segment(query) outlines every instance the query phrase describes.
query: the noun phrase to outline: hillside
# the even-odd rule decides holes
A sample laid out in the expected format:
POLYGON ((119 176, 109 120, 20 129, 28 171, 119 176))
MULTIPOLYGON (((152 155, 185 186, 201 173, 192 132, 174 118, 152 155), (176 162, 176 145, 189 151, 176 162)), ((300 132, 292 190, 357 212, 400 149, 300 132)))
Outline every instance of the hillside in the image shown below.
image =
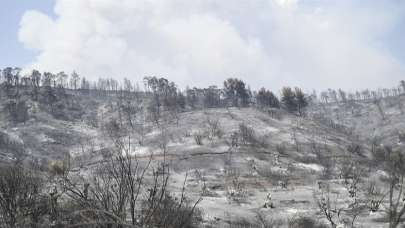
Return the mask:
MULTIPOLYGON (((162 161, 170 167, 169 190, 175 194, 181 194, 184 178, 187 195, 195 200, 202 195, 202 201, 197 205, 203 212, 204 224, 216 227, 235 224, 254 223, 260 218, 266 218, 270 221, 287 220, 298 216, 324 218, 315 199, 319 198, 321 182, 330 182, 337 197, 336 205, 343 208, 353 203, 352 198, 348 196, 348 187, 339 177, 350 161, 357 161, 365 172, 364 179, 374 178, 369 167, 373 142, 392 144, 397 148, 401 147, 399 136, 405 126, 404 115, 398 108, 398 102, 405 102, 405 97, 385 98, 382 103, 383 118, 376 104, 370 101, 356 101, 348 103, 316 103, 308 106, 306 116, 302 117, 277 109, 260 109, 253 107, 207 108, 181 111, 172 115, 168 113, 156 122, 148 118, 144 106, 147 102, 144 97, 137 100, 136 106, 141 108, 134 115, 135 123, 143 123, 132 128, 119 107, 122 102, 118 96, 96 96, 70 91, 57 112, 46 104, 33 100, 28 96, 21 96, 28 105, 27 113, 28 117, 24 122, 16 123, 3 111, 0 116, 1 138, 1 160, 7 163, 22 157, 28 157, 37 162, 43 171, 49 170, 54 162, 63 160, 70 156, 70 168, 74 176, 85 178, 97 167, 103 166, 109 160, 105 152, 114 147, 115 140, 111 135, 111 126, 118 127, 119 136, 128 145, 121 147, 144 165, 151 159, 156 169, 162 161), (274 208, 262 208, 270 192, 274 208)), ((366 210, 359 217, 358 222, 382 228, 375 221, 380 221, 383 215, 382 211, 369 216, 366 210)), ((0 106, 5 110, 8 100, 2 98, 0 106)), ((364 200, 364 193, 359 193, 360 200, 364 200)))

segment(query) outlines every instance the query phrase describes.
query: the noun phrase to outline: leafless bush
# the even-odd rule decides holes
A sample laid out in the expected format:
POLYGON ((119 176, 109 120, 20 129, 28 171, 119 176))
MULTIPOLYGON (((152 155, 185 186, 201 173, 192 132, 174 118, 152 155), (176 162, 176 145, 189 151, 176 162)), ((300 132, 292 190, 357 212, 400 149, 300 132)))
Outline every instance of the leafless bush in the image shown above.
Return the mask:
POLYGON ((153 175, 151 183, 147 182, 144 175, 149 168, 150 161, 146 166, 141 167, 138 161, 126 156, 114 156, 109 164, 105 164, 94 172, 93 178, 90 178, 89 183, 84 180, 74 181, 72 177, 67 177, 64 183, 66 190, 66 194, 79 206, 65 219, 73 222, 70 227, 83 227, 91 225, 97 225, 101 227, 164 227, 172 228, 183 227, 196 227, 202 220, 202 212, 196 207, 202 198, 200 198, 192 204, 190 199, 187 198, 185 191, 185 184, 187 179, 185 179, 180 198, 168 192, 167 185, 169 178, 169 167, 161 163, 156 170, 153 170, 153 175))
POLYGON ((388 205, 385 206, 388 220, 390 228, 395 228, 400 225, 401 221, 405 214, 405 205, 404 203, 405 199, 404 195, 405 187, 405 156, 404 152, 399 150, 395 150, 389 146, 385 146, 377 149, 373 155, 377 165, 387 173, 387 178, 384 180, 386 188, 387 193, 388 205))
POLYGON ((68 162, 64 160, 54 160, 49 162, 49 166, 48 168, 51 175, 56 176, 62 176, 66 175, 69 170, 70 166, 68 162))
POLYGON ((316 201, 321 212, 326 219, 327 219, 331 226, 335 228, 340 222, 340 215, 342 211, 342 208, 338 208, 337 205, 337 194, 335 199, 332 199, 330 194, 330 187, 329 184, 326 188, 321 190, 321 194, 319 198, 314 197, 316 201))
POLYGON ((297 133, 298 128, 297 127, 293 127, 290 133, 291 137, 291 138, 293 141, 296 151, 299 152, 300 150, 300 144, 297 133))
POLYGON ((283 226, 284 222, 280 219, 271 219, 264 217, 266 216, 260 213, 257 213, 256 216, 256 224, 258 224, 260 228, 279 228, 283 226))
POLYGON ((0 152, 7 153, 8 156, 13 160, 17 162, 22 162, 27 156, 24 146, 21 142, 19 142, 11 137, 11 136, 4 132, 0 131, 0 152))
POLYGON ((240 141, 239 132, 235 131, 231 133, 229 137, 226 141, 227 144, 230 148, 230 150, 234 149, 238 147, 239 147, 240 141))
POLYGON ((209 140, 213 140, 215 137, 219 138, 223 138, 222 137, 224 133, 222 129, 221 130, 221 125, 219 119, 215 119, 207 118, 207 120, 205 121, 207 128, 207 137, 209 140))
POLYGON ((256 146, 257 146, 261 148, 267 148, 269 146, 268 142, 269 136, 267 135, 262 135, 258 137, 257 138, 256 146))
POLYGON ((151 131, 150 127, 145 124, 145 118, 146 120, 145 114, 141 113, 143 114, 139 117, 141 119, 137 121, 133 124, 133 129, 136 133, 138 137, 138 144, 142 146, 144 142, 146 134, 151 131))
POLYGON ((311 154, 297 154, 299 155, 295 158, 294 159, 298 162, 300 162, 306 164, 312 164, 316 163, 315 164, 319 162, 318 158, 315 156, 311 154))
POLYGON ((357 196, 357 193, 359 189, 359 185, 362 180, 363 175, 365 170, 361 167, 360 167, 358 163, 352 161, 348 161, 346 160, 341 167, 341 173, 342 177, 344 180, 345 186, 349 193, 349 196, 353 198, 357 196))
POLYGON ((309 217, 303 217, 299 216, 301 217, 297 217, 291 218, 288 222, 288 227, 291 228, 328 228, 328 226, 324 224, 318 222, 314 219, 309 217))
POLYGON ((381 188, 382 187, 379 187, 375 181, 369 181, 366 187, 366 194, 365 192, 366 197, 369 202, 369 207, 370 211, 375 212, 376 212, 379 210, 382 203, 386 195, 381 188))
POLYGON ((354 155, 363 156, 364 156, 363 153, 363 149, 361 145, 357 143, 353 143, 347 146, 347 151, 354 155))
POLYGON ((330 179, 332 176, 334 171, 334 167, 335 167, 333 159, 330 155, 330 150, 328 146, 326 145, 323 146, 319 144, 314 141, 312 141, 310 145, 312 151, 316 156, 318 163, 324 167, 322 175, 322 178, 326 179, 330 179))
POLYGON ((287 189, 291 179, 288 171, 279 171, 273 170, 270 168, 261 168, 263 169, 258 169, 259 176, 260 175, 264 177, 274 185, 281 187, 283 189, 287 189))
POLYGON ((377 109, 379 113, 381 116, 382 120, 385 120, 386 116, 385 117, 385 113, 383 109, 383 105, 381 101, 381 99, 374 99, 373 103, 377 106, 377 109))
POLYGON ((339 132, 349 135, 353 135, 353 128, 348 127, 342 124, 337 123, 332 119, 331 119, 323 114, 314 114, 312 117, 313 120, 325 126, 333 129, 339 132))
POLYGON ((266 218, 265 215, 261 214, 262 213, 257 213, 254 219, 248 220, 249 219, 239 218, 237 219, 229 222, 229 227, 236 228, 279 228, 283 227, 283 221, 279 219, 266 218))
POLYGON ((401 114, 404 114, 404 106, 401 100, 402 99, 397 99, 397 101, 398 109, 399 109, 401 114))
POLYGON ((371 138, 369 144, 370 142, 371 152, 373 155, 381 144, 381 140, 382 141, 380 137, 375 136, 371 138))
POLYGON ((191 137, 191 135, 190 131, 185 130, 183 134, 184 137, 186 138, 191 137))
POLYGON ((203 141, 204 137, 205 137, 203 133, 199 132, 197 132, 193 134, 193 136, 194 140, 197 145, 203 145, 203 141))
POLYGON ((286 149, 287 151, 285 144, 281 143, 276 145, 276 151, 281 155, 285 155, 286 153, 286 149))
POLYGON ((148 215, 152 207, 153 212, 151 215, 143 218, 143 224, 147 227, 164 227, 171 228, 186 227, 188 228, 197 227, 202 220, 202 212, 200 209, 196 208, 196 204, 191 204, 190 201, 183 196, 179 198, 173 196, 168 192, 163 193, 159 192, 154 192, 152 191, 147 201, 144 201, 142 206, 144 211, 143 214, 148 215))
POLYGON ((323 166, 322 174, 322 178, 324 179, 328 179, 332 178, 332 177, 334 173, 334 163, 333 159, 329 156, 321 154, 321 155, 317 157, 318 159, 319 164, 323 166))
POLYGON ((239 202, 243 201, 247 198, 248 194, 248 192, 244 182, 241 180, 241 176, 239 171, 231 168, 232 169, 227 170, 227 180, 228 184, 227 189, 227 196, 229 200, 239 202))
POLYGON ((274 119, 281 120, 282 118, 283 113, 282 112, 280 109, 276 109, 270 108, 272 109, 268 109, 267 112, 270 116, 270 117, 274 119))
POLYGON ((35 172, 20 165, 12 165, 8 166, 4 166, 0 168, 0 220, 1 222, 0 227, 13 228, 30 226, 35 227, 46 214, 48 214, 48 209, 47 205, 48 201, 46 197, 42 192, 44 185, 43 179, 35 172))
POLYGON ((313 139, 311 139, 310 142, 310 146, 311 152, 317 156, 318 158, 323 155, 322 153, 322 149, 321 145, 320 145, 313 139))
POLYGON ((260 226, 256 224, 252 221, 249 220, 245 218, 238 218, 234 220, 230 220, 229 223, 228 221, 229 225, 228 227, 233 228, 245 228, 247 227, 252 228, 256 228, 260 227, 260 226))
MULTIPOLYGON (((170 177, 169 167, 165 160, 157 165, 155 169, 151 168, 152 159, 153 155, 150 156, 149 161, 141 163, 136 156, 131 156, 131 141, 129 136, 125 136, 125 131, 122 132, 119 125, 114 124, 106 129, 113 145, 109 153, 110 157, 96 169, 93 172, 93 178, 74 178, 68 175, 65 177, 63 185, 66 190, 66 195, 80 206, 81 210, 73 212, 71 216, 80 216, 79 220, 71 226, 78 227, 84 226, 81 224, 94 225, 102 227, 173 227, 192 227, 196 224, 201 222, 201 214, 197 206, 201 199, 200 197, 193 205, 186 197, 185 190, 185 179, 181 197, 177 198, 168 191, 167 186, 170 177), (152 175, 151 180, 146 179, 146 172, 151 171, 152 175)), ((160 125, 162 137, 161 148, 165 157, 166 154, 167 136, 164 125, 160 125)), ((68 218, 72 221, 72 217, 68 218)))
POLYGON ((398 143, 405 143, 405 132, 398 132, 398 143))
POLYGON ((202 191, 201 195, 204 196, 208 196, 213 197, 218 196, 218 194, 210 190, 210 189, 207 185, 206 180, 205 173, 201 170, 196 169, 194 172, 194 175, 200 184, 202 184, 202 191))
POLYGON ((239 125, 239 134, 241 142, 244 145, 255 145, 257 142, 257 140, 254 129, 252 127, 245 125, 247 124, 242 123, 240 124, 239 125))
POLYGON ((4 105, 4 112, 8 114, 9 118, 15 123, 25 123, 29 118, 29 114, 28 112, 29 108, 27 105, 25 100, 17 99, 9 99, 4 105))
POLYGON ((329 222, 330 226, 334 228, 339 227, 349 227, 353 228, 356 227, 356 220, 360 214, 366 210, 367 206, 363 202, 356 200, 347 207, 338 203, 340 197, 338 192, 331 192, 331 187, 328 183, 324 188, 321 188, 319 197, 315 196, 314 197, 322 214, 327 220, 329 222))

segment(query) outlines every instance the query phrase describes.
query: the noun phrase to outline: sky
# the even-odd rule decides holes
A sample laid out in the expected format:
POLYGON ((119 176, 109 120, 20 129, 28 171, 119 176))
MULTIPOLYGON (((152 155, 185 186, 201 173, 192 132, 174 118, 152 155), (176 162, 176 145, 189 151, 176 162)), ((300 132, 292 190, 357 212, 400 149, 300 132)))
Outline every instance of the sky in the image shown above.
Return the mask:
POLYGON ((52 16, 54 0, 2 0, 0 10, 0 28, 1 32, 0 39, 0 50, 3 56, 0 59, 0 69, 9 66, 25 66, 34 60, 38 52, 24 48, 24 45, 19 41, 18 36, 19 26, 21 19, 26 11, 32 9, 39 10, 52 16))
POLYGON ((54 72, 69 72, 76 71, 81 75, 94 80, 100 77, 126 78, 140 82, 144 76, 166 77, 181 86, 196 86, 221 85, 225 78, 234 77, 242 79, 253 88, 265 87, 276 90, 284 86, 299 86, 307 90, 333 88, 354 89, 388 87, 396 86, 400 80, 405 79, 405 1, 396 0, 119 0, 3 0, 0 12, 0 51, 4 54, 0 61, 0 67, 11 66, 20 66, 27 72, 33 69, 54 72))

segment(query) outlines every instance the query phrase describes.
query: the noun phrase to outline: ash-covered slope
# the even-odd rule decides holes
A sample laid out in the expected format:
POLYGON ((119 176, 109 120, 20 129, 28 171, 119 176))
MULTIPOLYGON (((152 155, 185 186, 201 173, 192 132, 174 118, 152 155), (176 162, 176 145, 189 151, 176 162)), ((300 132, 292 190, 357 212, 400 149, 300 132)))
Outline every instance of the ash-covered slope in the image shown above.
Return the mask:
MULTIPOLYGON (((303 118, 277 109, 262 110, 255 108, 216 108, 162 113, 159 120, 154 119, 144 107, 145 99, 131 100, 131 107, 136 107, 138 111, 128 112, 126 104, 117 96, 100 97, 71 92, 61 104, 52 107, 39 101, 34 101, 28 97, 23 98, 27 104, 27 118, 23 121, 13 121, 4 110, 0 116, 0 144, 1 159, 6 162, 25 156, 29 156, 40 162, 45 170, 53 160, 62 160, 68 155, 72 161, 72 170, 85 173, 106 160, 105 151, 114 147, 114 137, 128 139, 128 152, 144 162, 151 158, 156 162, 164 160, 170 167, 171 173, 170 189, 174 192, 181 192, 184 176, 189 175, 186 184, 189 197, 197 197, 202 194, 204 199, 199 205, 205 213, 205 222, 219 227, 239 220, 252 220, 262 213, 266 217, 286 219, 296 215, 316 216, 321 218, 314 195, 319 186, 319 180, 336 178, 342 171, 348 158, 367 163, 370 156, 370 140, 377 137, 383 142, 397 142, 398 134, 405 125, 404 116, 395 105, 399 102, 390 98, 382 101, 382 114, 376 104, 367 101, 341 104, 312 104, 303 118), (262 208, 270 192, 274 208, 262 208)), ((336 189, 342 195, 347 195, 347 189, 338 181, 336 189)), ((7 108, 8 100, 1 100, 2 111, 7 108)), ((363 218, 364 223, 371 222, 370 218, 363 218)), ((344 203, 350 204, 349 197, 344 203)))
POLYGON ((371 99, 360 101, 353 101, 315 105, 310 107, 310 111, 313 115, 331 120, 335 123, 346 127, 360 137, 359 139, 370 146, 374 143, 378 145, 381 144, 392 145, 398 148, 405 142, 405 95, 400 95, 398 96, 393 96, 380 99, 371 99))
POLYGON ((100 100, 87 96, 72 94, 69 95, 65 94, 63 99, 60 99, 58 103, 51 105, 43 100, 33 100, 31 95, 22 93, 17 100, 5 99, 0 99, 0 145, 1 159, 4 161, 19 159, 29 156, 38 160, 45 165, 50 161, 56 159, 61 159, 70 153, 75 153, 81 150, 81 145, 91 138, 96 138, 99 133, 98 124, 98 111, 99 107, 104 105, 105 101, 100 100), (25 116, 21 119, 15 118, 21 114, 25 116))

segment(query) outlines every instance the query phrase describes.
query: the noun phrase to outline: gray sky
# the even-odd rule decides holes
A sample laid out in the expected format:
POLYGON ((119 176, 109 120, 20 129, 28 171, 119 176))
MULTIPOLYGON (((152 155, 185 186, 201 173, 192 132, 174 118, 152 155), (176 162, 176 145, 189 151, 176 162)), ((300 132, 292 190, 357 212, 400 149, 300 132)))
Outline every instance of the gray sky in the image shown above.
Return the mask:
POLYGON ((2 9, 0 28, 11 32, 9 37, 1 38, 2 48, 13 55, 5 60, 0 60, 0 65, 19 65, 28 70, 34 68, 44 71, 73 71, 92 79, 99 77, 129 78, 140 82, 144 76, 160 76, 169 78, 181 86, 206 86, 212 84, 221 84, 226 77, 239 77, 255 88, 263 86, 277 90, 283 85, 300 86, 306 89, 342 88, 346 89, 388 87, 397 85, 398 81, 405 78, 405 1, 393 0, 249 0, 61 0, 21 1, 5 0, 6 8, 16 11, 2 9))

